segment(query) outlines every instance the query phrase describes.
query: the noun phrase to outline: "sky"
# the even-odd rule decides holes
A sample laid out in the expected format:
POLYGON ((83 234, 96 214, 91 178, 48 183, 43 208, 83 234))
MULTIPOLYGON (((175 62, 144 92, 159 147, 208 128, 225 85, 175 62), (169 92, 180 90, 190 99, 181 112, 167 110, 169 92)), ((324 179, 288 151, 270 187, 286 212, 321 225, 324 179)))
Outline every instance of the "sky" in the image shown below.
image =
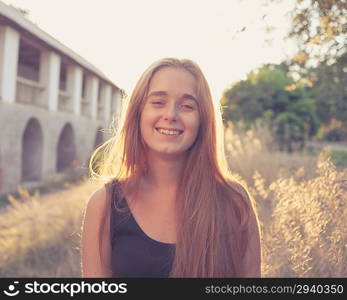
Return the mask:
POLYGON ((101 70, 110 80, 130 94, 137 80, 144 70, 154 61, 164 57, 191 58, 200 66, 209 83, 214 99, 220 99, 224 89, 237 81, 244 79, 248 73, 266 63, 278 63, 293 55, 296 49, 294 43, 285 39, 290 25, 290 17, 288 13, 293 7, 295 0, 273 1, 272 5, 261 5, 266 0, 145 0, 39 0, 1 0, 6 4, 11 4, 29 11, 29 19, 43 30, 101 70), (266 24, 275 28, 271 31, 266 33, 266 24))

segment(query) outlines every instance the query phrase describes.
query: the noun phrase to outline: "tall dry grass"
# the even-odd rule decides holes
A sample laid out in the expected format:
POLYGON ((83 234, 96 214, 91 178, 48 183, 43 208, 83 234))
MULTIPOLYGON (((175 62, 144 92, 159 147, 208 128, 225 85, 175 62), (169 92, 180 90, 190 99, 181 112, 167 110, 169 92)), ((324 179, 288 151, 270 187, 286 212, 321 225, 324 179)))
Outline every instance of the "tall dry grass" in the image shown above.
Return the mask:
POLYGON ((31 196, 27 190, 19 187, 20 197, 9 196, 10 205, 0 216, 0 277, 81 277, 80 264, 80 232, 84 208, 87 200, 98 186, 83 179, 78 185, 65 184, 65 190, 45 196, 41 196, 37 193, 31 196))
MULTIPOLYGON (((236 177, 246 185, 256 202, 261 225, 262 251, 262 273, 264 277, 347 277, 347 258, 347 207, 347 192, 347 169, 338 172, 331 161, 329 151, 323 151, 317 159, 304 158, 296 153, 290 154, 280 153, 269 129, 259 124, 245 134, 228 127, 225 132, 226 146, 230 168, 236 177)), ((31 195, 24 189, 20 189, 20 197, 10 197, 11 203, 6 211, 0 214, 0 277, 80 277, 81 273, 79 248, 82 219, 86 202, 90 196, 101 185, 85 180, 76 186, 66 186, 65 190, 45 196, 31 195)))
POLYGON ((262 274, 266 277, 347 277, 347 168, 337 172, 335 165, 331 161, 329 148, 324 149, 316 159, 304 158, 297 153, 290 154, 278 152, 278 147, 272 138, 270 129, 258 124, 245 134, 239 134, 231 127, 226 128, 226 147, 229 153, 229 161, 230 167, 238 178, 247 186, 256 203, 261 226, 262 244, 262 274))

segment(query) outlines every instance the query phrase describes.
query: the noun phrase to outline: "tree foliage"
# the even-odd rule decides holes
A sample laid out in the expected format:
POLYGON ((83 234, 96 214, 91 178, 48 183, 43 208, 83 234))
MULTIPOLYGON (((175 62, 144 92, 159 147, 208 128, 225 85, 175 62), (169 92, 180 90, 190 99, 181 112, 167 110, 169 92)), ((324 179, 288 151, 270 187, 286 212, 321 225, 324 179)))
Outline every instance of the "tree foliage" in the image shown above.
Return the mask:
POLYGON ((333 119, 339 120, 345 123, 347 128, 347 52, 339 58, 337 58, 336 63, 329 65, 325 62, 321 63, 318 67, 309 69, 310 78, 313 78, 314 84, 312 88, 312 96, 316 99, 317 107, 317 113, 320 119, 323 123, 328 124, 333 119))
POLYGON ((306 82, 308 86, 312 87, 312 95, 316 101, 318 118, 326 125, 335 119, 343 122, 344 130, 347 130, 347 19, 347 0, 296 0, 296 4, 292 14, 292 25, 289 37, 293 38, 296 42, 299 50, 292 60, 290 69, 299 74, 302 81, 306 82))
POLYGON ((293 60, 298 63, 304 65, 312 59, 320 62, 327 61, 331 63, 346 52, 347 24, 347 0, 296 0, 296 4, 292 16, 292 27, 289 36, 295 39, 299 47, 299 51, 293 60))
POLYGON ((246 124, 246 130, 257 120, 264 120, 273 128, 273 132, 277 138, 282 150, 293 151, 294 145, 298 145, 299 150, 303 148, 308 137, 314 136, 319 128, 319 120, 316 113, 315 101, 311 99, 307 89, 302 86, 298 86, 288 74, 288 66, 285 62, 279 65, 267 64, 259 69, 248 74, 247 79, 238 82, 224 92, 221 102, 223 109, 223 119, 226 123, 230 120, 237 127, 239 123, 246 124))

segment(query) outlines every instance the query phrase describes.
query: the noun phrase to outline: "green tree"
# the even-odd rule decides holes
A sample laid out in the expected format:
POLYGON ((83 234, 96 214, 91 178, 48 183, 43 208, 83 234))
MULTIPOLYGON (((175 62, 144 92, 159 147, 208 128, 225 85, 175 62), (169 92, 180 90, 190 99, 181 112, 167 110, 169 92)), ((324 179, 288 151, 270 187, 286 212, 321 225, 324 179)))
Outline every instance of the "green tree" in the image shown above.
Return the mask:
POLYGON ((276 129, 276 133, 280 142, 280 150, 286 150, 289 152, 293 152, 293 144, 297 145, 297 150, 302 150, 304 147, 308 138, 317 134, 320 122, 317 116, 316 111, 315 100, 307 98, 304 98, 290 104, 287 111, 283 113, 278 114, 274 121, 274 124, 276 129))
POLYGON ((239 124, 246 124, 244 129, 249 129, 254 122, 259 119, 264 120, 272 127, 282 150, 292 151, 294 143, 300 150, 304 147, 306 140, 316 134, 320 123, 316 113, 315 101, 310 96, 306 88, 297 85, 294 81, 288 74, 288 66, 285 62, 279 65, 267 64, 259 69, 250 73, 245 80, 238 82, 225 91, 221 100, 223 107, 223 119, 226 124, 230 120, 237 128, 239 124))
POLYGON ((237 82, 224 92, 221 102, 224 108, 224 115, 225 119, 236 122, 236 123, 242 119, 244 122, 249 123, 262 116, 263 112, 268 109, 273 110, 275 113, 283 111, 287 105, 289 100, 286 93, 283 89, 295 82, 285 74, 287 67, 285 64, 277 65, 267 64, 257 70, 253 71, 248 74, 247 79, 237 82))
POLYGON ((310 69, 310 75, 314 80, 314 84, 312 88, 312 96, 316 99, 317 107, 317 113, 321 121, 327 124, 333 119, 339 120, 343 122, 347 125, 347 51, 345 54, 338 58, 335 63, 330 65, 325 62, 321 63, 317 68, 310 69))

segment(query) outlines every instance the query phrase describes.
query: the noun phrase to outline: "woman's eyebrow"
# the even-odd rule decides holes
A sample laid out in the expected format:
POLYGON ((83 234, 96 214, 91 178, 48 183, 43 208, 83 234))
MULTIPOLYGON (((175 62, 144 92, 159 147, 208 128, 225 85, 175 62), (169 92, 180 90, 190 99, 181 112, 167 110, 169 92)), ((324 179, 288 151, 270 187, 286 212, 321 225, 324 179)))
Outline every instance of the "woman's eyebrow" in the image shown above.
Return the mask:
MULTIPOLYGON (((149 94, 147 97, 148 98, 152 96, 168 96, 168 93, 165 91, 154 91, 150 93, 149 94)), ((184 93, 181 98, 182 99, 189 99, 194 101, 197 102, 197 100, 193 95, 186 93, 184 93)))
POLYGON ((167 92, 163 91, 154 91, 150 93, 149 93, 148 97, 147 95, 148 98, 152 96, 166 96, 168 95, 167 92))
POLYGON ((197 104, 197 100, 193 95, 189 94, 186 94, 186 93, 180 98, 185 99, 189 99, 195 101, 197 104))

